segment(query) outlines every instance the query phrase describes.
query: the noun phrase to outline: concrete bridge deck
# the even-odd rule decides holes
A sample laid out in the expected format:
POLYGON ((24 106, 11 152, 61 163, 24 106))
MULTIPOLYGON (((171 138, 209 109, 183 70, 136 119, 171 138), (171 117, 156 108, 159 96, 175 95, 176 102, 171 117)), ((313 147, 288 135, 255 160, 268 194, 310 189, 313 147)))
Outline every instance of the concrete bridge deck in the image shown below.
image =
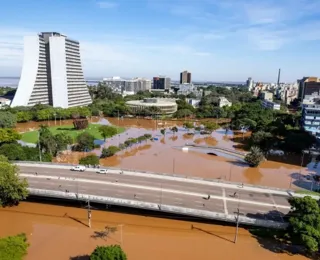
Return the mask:
POLYGON ((183 178, 175 176, 125 171, 117 169, 109 169, 107 174, 97 174, 95 169, 88 169, 84 172, 74 172, 70 171, 71 166, 66 165, 18 163, 20 170, 20 177, 28 179, 31 195, 86 200, 90 197, 90 200, 106 204, 110 204, 141 208, 166 212, 226 221, 235 222, 235 213, 239 207, 241 215, 239 223, 270 227, 286 227, 282 217, 289 212, 290 208, 287 199, 291 196, 288 191, 263 187, 258 187, 204 180, 199 178, 183 178))

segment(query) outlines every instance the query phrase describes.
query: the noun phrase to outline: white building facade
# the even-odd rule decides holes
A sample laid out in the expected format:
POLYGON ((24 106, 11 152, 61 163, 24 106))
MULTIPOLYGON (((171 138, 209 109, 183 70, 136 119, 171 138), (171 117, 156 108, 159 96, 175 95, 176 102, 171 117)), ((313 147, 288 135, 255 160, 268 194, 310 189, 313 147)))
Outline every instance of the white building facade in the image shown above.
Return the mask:
POLYGON ((27 36, 24 40, 24 58, 21 76, 16 93, 11 104, 12 107, 21 106, 32 106, 38 104, 44 104, 64 108, 79 106, 84 106, 92 103, 83 73, 81 63, 79 42, 70 39, 66 36, 55 32, 47 32, 34 36, 27 36))

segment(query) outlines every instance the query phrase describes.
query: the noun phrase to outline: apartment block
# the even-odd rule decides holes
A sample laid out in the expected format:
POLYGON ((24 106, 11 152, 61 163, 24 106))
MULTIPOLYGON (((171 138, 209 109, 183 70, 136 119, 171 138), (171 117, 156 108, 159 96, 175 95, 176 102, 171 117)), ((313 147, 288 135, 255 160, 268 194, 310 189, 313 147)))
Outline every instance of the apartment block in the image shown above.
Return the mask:
POLYGON ((38 104, 44 104, 64 108, 89 105, 92 101, 83 74, 80 55, 80 46, 78 41, 73 40, 62 34, 55 32, 43 32, 38 35, 32 36, 26 36, 24 40, 24 60, 19 84, 15 95, 10 106, 32 106, 38 104))
POLYGON ((159 77, 154 77, 153 80, 153 89, 164 90, 169 90, 171 87, 171 79, 169 77, 163 76, 157 76, 159 77))
POLYGON ((303 100, 309 96, 319 96, 320 94, 320 79, 317 77, 305 77, 300 80, 298 80, 299 86, 298 98, 301 100, 303 100))
POLYGON ((312 97, 309 97, 303 100, 302 105, 302 127, 303 127, 305 131, 309 132, 314 135, 318 138, 320 138, 320 96, 316 96, 312 97))

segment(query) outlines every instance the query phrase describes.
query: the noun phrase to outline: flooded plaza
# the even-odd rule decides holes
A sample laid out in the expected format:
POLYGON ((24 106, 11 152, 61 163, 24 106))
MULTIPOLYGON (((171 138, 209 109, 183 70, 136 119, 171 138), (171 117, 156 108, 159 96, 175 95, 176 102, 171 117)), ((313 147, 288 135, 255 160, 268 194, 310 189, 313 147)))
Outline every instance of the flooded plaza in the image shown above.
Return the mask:
POLYGON ((240 259, 253 260, 302 260, 307 258, 299 255, 290 255, 286 253, 279 253, 279 245, 253 237, 247 230, 240 228, 237 243, 234 244, 235 227, 200 223, 181 220, 173 220, 143 216, 92 210, 92 228, 87 228, 87 210, 83 208, 76 208, 25 202, 16 207, 0 209, 0 236, 14 235, 22 232, 26 233, 30 246, 25 260, 38 260, 43 259, 50 260, 89 259, 85 255, 90 254, 97 245, 120 244, 130 260, 153 259, 151 260, 176 259, 192 260, 197 259, 219 259, 236 260, 240 259), (102 238, 96 235, 103 230, 105 226, 117 227, 117 231, 106 238, 102 238))
MULTIPOLYGON (((132 146, 123 151, 119 152, 114 156, 100 160, 101 166, 114 167, 118 167, 131 170, 170 173, 207 178, 221 179, 221 180, 288 189, 315 189, 317 187, 304 177, 304 175, 315 174, 318 170, 314 162, 309 162, 310 158, 304 158, 304 167, 300 167, 302 158, 298 156, 291 156, 287 158, 281 158, 281 156, 273 156, 256 168, 250 168, 245 164, 238 162, 231 158, 208 154, 207 150, 187 151, 182 151, 181 147, 188 143, 192 143, 200 145, 216 146, 241 151, 241 144, 234 141, 240 138, 247 138, 249 134, 244 135, 221 129, 214 131, 210 136, 197 134, 190 134, 189 131, 182 127, 184 121, 173 121, 151 120, 133 118, 131 119, 106 118, 104 119, 92 118, 92 123, 110 124, 126 128, 126 132, 108 139, 102 144, 101 148, 91 152, 100 155, 103 148, 112 145, 117 145, 123 142, 129 138, 136 138, 147 133, 151 134, 157 140, 151 141, 146 141, 132 146), (177 133, 173 133, 170 128, 177 125, 179 129, 177 133), (167 128, 165 136, 159 132, 162 128, 167 128)), ((80 159, 90 153, 66 151, 54 159, 55 162, 77 164, 80 159)), ((18 131, 30 131, 27 129, 34 129, 38 127, 40 123, 32 122, 18 125, 18 131)), ((61 121, 61 124, 72 124, 71 120, 61 121)), ((60 123, 59 121, 55 122, 50 121, 51 125, 60 123)))

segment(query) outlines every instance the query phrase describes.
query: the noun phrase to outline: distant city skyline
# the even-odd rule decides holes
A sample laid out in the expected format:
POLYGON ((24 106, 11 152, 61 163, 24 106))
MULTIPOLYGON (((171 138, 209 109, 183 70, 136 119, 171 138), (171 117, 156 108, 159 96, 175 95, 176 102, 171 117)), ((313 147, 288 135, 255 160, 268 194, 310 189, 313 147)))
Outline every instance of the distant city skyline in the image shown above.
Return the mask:
POLYGON ((43 1, 37 0, 30 1, 26 4, 25 0, 3 1, 1 8, 0 45, 0 77, 11 76, 19 77, 21 73, 23 50, 23 37, 45 31, 57 31, 79 40, 85 77, 101 78, 116 75, 130 77, 140 76, 151 79, 155 75, 165 75, 175 80, 179 80, 179 73, 185 70, 192 71, 192 81, 228 81, 243 82, 250 76, 256 81, 269 82, 277 82, 278 68, 282 68, 281 82, 292 82, 305 76, 320 76, 320 64, 315 61, 320 59, 320 53, 314 50, 320 49, 320 37, 318 31, 320 23, 320 2, 315 0, 227 0, 223 1, 211 0, 189 1, 173 0, 137 0, 133 1, 121 0, 114 1, 84 0, 57 0, 43 5, 43 1), (137 9, 141 15, 137 16, 137 9), (21 16, 16 15, 23 12, 21 16))

